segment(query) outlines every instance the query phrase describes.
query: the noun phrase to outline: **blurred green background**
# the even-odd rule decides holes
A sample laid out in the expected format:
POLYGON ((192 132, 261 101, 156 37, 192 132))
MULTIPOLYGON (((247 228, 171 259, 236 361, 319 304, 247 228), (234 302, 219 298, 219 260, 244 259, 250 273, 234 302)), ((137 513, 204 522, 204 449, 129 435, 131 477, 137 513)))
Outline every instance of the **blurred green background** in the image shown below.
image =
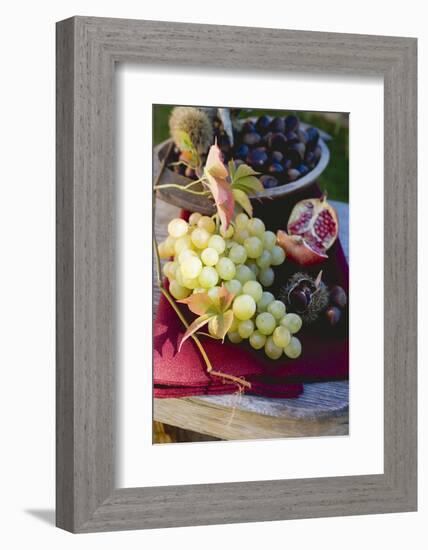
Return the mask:
MULTIPOLYGON (((300 120, 328 133, 332 139, 327 143, 331 155, 329 164, 319 179, 320 187, 327 192, 330 199, 348 202, 349 198, 349 117, 347 113, 326 113, 320 112, 255 109, 250 111, 246 110, 239 115, 244 118, 251 116, 257 117, 263 114, 274 116, 285 116, 289 114, 295 114, 300 120)), ((169 138, 168 118, 174 105, 153 105, 153 139, 155 145, 169 138)))

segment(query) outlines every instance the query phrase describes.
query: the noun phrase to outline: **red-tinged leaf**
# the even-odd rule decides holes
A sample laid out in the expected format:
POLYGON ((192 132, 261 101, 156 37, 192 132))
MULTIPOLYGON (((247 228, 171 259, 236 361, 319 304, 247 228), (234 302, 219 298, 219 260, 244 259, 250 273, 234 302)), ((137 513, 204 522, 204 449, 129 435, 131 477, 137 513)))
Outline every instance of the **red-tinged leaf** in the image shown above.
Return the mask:
POLYGON ((219 308, 221 312, 223 312, 227 311, 230 307, 232 303, 235 296, 236 295, 228 291, 226 287, 225 287, 223 283, 218 293, 219 308))
POLYGON ((210 329, 213 335, 220 339, 224 341, 224 339, 233 322, 234 316, 232 310, 229 310, 224 313, 221 313, 212 318, 211 322, 210 329))
POLYGON ((207 292, 200 292, 191 295, 184 299, 178 300, 179 303, 187 304, 190 310, 197 315, 204 315, 207 313, 216 314, 217 312, 215 308, 215 305, 210 297, 207 292))
POLYGON ((216 315, 209 314, 205 314, 195 319, 187 329, 180 343, 178 352, 180 351, 183 344, 190 336, 196 332, 211 320, 216 315))
POLYGON ((223 157, 221 151, 216 143, 211 146, 208 154, 205 166, 206 171, 215 178, 225 179, 228 175, 228 172, 223 162, 223 157))

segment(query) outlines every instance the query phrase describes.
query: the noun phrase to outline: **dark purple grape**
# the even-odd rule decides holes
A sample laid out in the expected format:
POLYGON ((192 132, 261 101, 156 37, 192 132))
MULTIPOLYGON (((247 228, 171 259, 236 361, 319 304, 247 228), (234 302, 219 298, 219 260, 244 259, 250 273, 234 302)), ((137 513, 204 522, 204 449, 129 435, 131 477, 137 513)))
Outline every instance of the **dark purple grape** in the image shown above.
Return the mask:
POLYGON ((249 146, 254 146, 258 144, 260 142, 261 138, 260 134, 256 132, 250 132, 243 135, 243 143, 249 146))
POLYGON ((318 142, 319 137, 319 133, 317 129, 312 127, 311 127, 306 130, 307 138, 307 146, 309 150, 313 150, 316 146, 318 142))
POLYGON ((236 157, 240 159, 245 160, 249 153, 249 149, 248 145, 244 144, 241 144, 238 148, 236 152, 236 157))
POLYGON ((282 153, 279 151, 273 151, 271 154, 271 160, 274 162, 282 163, 284 157, 282 153))
POLYGON ((305 144, 306 144, 308 139, 306 131, 300 128, 296 132, 298 136, 300 141, 301 142, 305 144))
POLYGON ((271 122, 271 117, 267 115, 263 115, 258 118, 258 119, 255 125, 256 130, 261 134, 265 134, 268 130, 269 126, 271 122))
POLYGON ((272 132, 277 133, 284 133, 285 131, 285 126, 284 119, 281 117, 275 117, 271 122, 269 128, 272 132))
POLYGON ((292 163, 290 159, 284 158, 282 164, 284 168, 285 171, 289 170, 292 166, 292 163))
POLYGON ((268 158, 268 156, 265 150, 266 149, 259 147, 261 148, 256 148, 250 151, 247 158, 247 162, 253 167, 259 169, 264 167, 268 158))
POLYGON ((269 148, 270 150, 271 146, 271 139, 273 135, 272 132, 268 132, 262 137, 261 144, 269 148))
POLYGON ((288 170, 287 175, 288 179, 290 182, 294 181, 300 177, 300 172, 297 170, 292 168, 288 170))
POLYGON ((184 175, 185 175, 185 177, 192 179, 194 179, 196 174, 195 175, 195 170, 189 166, 187 167, 186 167, 184 175))
POLYGON ((314 149, 314 153, 316 161, 318 161, 320 158, 322 153, 321 149, 322 148, 318 146, 314 149))
POLYGON ((281 175, 284 171, 284 169, 283 167, 280 163, 274 162, 268 166, 268 171, 271 174, 281 175))
POLYGON ((299 119, 294 115, 290 115, 285 118, 285 130, 295 132, 297 129, 299 125, 299 119))
POLYGON ((286 150, 287 145, 287 141, 285 136, 281 133, 277 133, 273 134, 270 140, 270 147, 272 150, 276 150, 282 152, 286 150))
POLYGON ((333 327, 337 325, 340 321, 342 315, 340 309, 334 306, 327 308, 326 315, 326 317, 329 324, 333 327))
POLYGON ((229 139, 227 135, 225 134, 220 134, 217 139, 217 143, 219 148, 224 154, 228 154, 231 150, 231 147, 229 139))
POLYGON ((243 160, 239 159, 238 159, 234 161, 235 168, 237 168, 241 165, 246 163, 243 160))
POLYGON ((289 160, 290 160, 292 166, 294 167, 300 164, 301 164, 302 160, 301 152, 295 147, 299 144, 293 144, 292 146, 288 147, 284 157, 289 160))
POLYGON ((347 302, 347 297, 346 293, 343 288, 337 285, 336 285, 331 288, 330 293, 330 299, 332 303, 336 306, 340 308, 344 308, 346 306, 347 302))
POLYGON ((253 121, 247 121, 243 124, 242 129, 242 133, 251 133, 256 131, 256 129, 255 125, 253 121))
POLYGON ((315 166, 316 162, 316 158, 314 152, 310 151, 308 151, 305 155, 305 162, 308 166, 312 168, 315 166))
POLYGON ((292 131, 288 131, 285 135, 288 143, 289 145, 294 144, 299 142, 299 137, 296 133, 292 131))
POLYGON ((302 176, 306 175, 309 171, 309 169, 305 164, 301 164, 297 166, 296 169, 301 175, 302 176))
POLYGON ((278 179, 271 175, 264 175, 260 177, 260 180, 264 188, 267 189, 273 188, 278 186, 279 182, 278 183, 278 179))
POLYGON ((302 143, 296 143, 291 145, 290 149, 300 154, 300 158, 303 160, 305 153, 306 148, 304 144, 302 143))

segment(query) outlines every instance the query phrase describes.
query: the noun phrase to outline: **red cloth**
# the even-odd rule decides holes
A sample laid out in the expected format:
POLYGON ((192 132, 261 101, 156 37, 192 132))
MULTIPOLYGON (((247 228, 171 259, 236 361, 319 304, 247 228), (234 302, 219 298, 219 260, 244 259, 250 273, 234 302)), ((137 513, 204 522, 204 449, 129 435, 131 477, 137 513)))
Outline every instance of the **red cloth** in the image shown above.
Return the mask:
MULTIPOLYGON (((251 384, 251 389, 245 392, 271 397, 297 397, 303 390, 303 382, 348 378, 348 327, 346 322, 340 330, 332 330, 320 324, 302 328, 298 335, 303 347, 302 355, 297 359, 269 360, 262 351, 255 351, 247 344, 233 344, 226 340, 223 344, 219 341, 201 335, 201 340, 215 370, 246 378, 251 384)), ((170 304, 161 295, 154 326, 154 397, 181 397, 193 395, 234 393, 237 389, 236 385, 222 382, 220 378, 207 375, 205 364, 193 340, 188 338, 178 354, 178 346, 185 329, 170 304)), ((268 229, 275 231, 286 226, 292 206, 301 198, 318 196, 320 192, 316 185, 294 197, 256 204, 254 215, 263 219, 268 229)), ((339 241, 329 250, 329 259, 322 264, 323 280, 329 284, 340 284, 348 293, 348 265, 339 241)), ((289 276, 300 268, 287 260, 280 268, 276 268, 275 285, 271 290, 276 295, 289 276)), ((192 315, 185 306, 181 309, 188 319, 192 319, 192 315)), ((315 276, 318 272, 320 265, 310 270, 315 276)))

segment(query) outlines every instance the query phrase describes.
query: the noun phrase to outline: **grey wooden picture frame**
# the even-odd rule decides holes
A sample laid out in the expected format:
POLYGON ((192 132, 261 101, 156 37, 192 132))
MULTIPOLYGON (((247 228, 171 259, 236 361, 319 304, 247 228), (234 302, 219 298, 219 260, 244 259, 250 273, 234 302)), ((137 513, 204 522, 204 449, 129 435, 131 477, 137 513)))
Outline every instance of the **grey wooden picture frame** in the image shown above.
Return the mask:
POLYGON ((83 17, 74 17, 57 23, 57 369, 56 526, 74 532, 83 532, 277 520, 331 516, 412 511, 417 510, 417 318, 416 168, 417 164, 417 41, 413 38, 359 35, 83 17), (115 63, 127 62, 254 71, 255 78, 265 71, 380 75, 384 81, 384 259, 384 473, 376 475, 155 487, 116 488, 114 482, 115 458, 115 192, 114 169, 114 79, 115 63))

